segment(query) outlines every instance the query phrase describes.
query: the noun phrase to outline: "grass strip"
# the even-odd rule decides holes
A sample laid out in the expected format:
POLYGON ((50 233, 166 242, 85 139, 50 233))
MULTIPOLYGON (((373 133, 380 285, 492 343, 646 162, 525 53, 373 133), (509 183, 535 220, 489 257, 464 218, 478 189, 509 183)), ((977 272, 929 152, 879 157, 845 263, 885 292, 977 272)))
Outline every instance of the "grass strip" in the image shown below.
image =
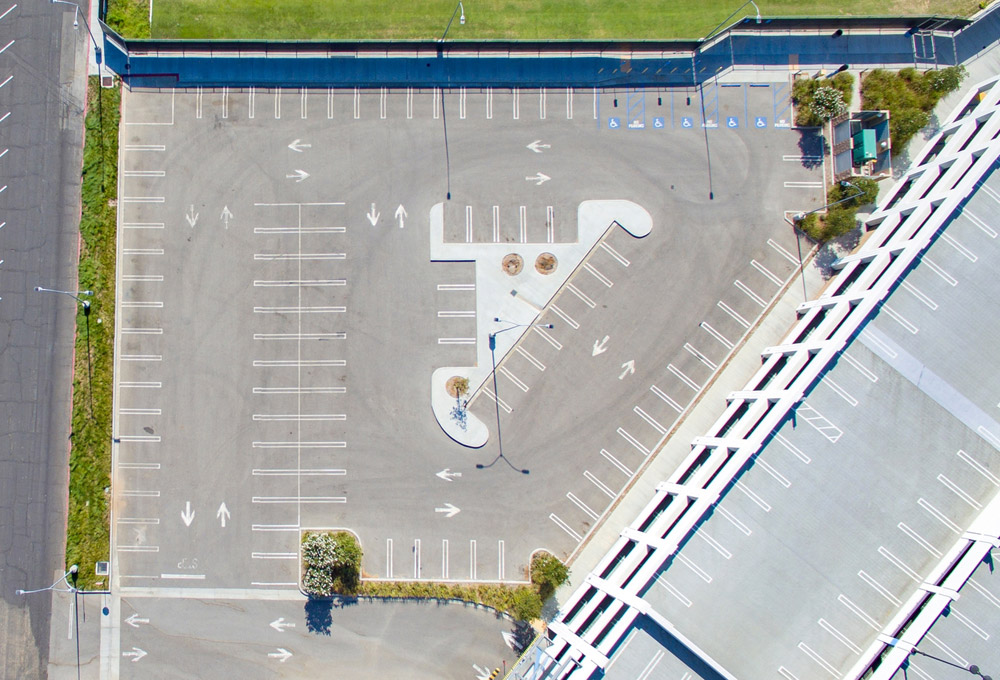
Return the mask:
POLYGON ((103 89, 96 75, 88 80, 82 177, 82 210, 80 226, 79 290, 93 290, 88 315, 79 304, 76 325, 66 559, 68 564, 79 564, 78 587, 89 589, 106 586, 104 578, 95 575, 96 562, 109 560, 110 540, 109 520, 115 291, 118 126, 120 117, 120 88, 103 89))

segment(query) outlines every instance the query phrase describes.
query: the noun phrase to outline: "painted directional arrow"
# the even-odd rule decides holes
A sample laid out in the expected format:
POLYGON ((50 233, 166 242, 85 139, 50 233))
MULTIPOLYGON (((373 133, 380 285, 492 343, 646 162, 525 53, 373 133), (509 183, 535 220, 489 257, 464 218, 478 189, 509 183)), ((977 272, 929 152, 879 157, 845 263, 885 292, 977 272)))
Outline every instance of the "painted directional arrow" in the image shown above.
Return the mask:
POLYGON ((286 622, 283 617, 279 617, 279 619, 272 621, 269 625, 274 629, 279 632, 284 632, 284 629, 289 628, 295 628, 295 623, 290 622, 286 622))
POLYGON ((542 153, 542 149, 549 149, 551 148, 549 144, 542 144, 540 140, 536 140, 525 147, 536 153, 542 153))
POLYGON ((535 181, 537 186, 539 186, 552 178, 538 171, 535 176, 531 176, 525 177, 525 181, 535 181))
POLYGON ((193 203, 189 208, 189 213, 184 216, 186 220, 192 228, 196 225, 200 213, 195 212, 193 203))
POLYGON ((296 152, 302 153, 304 148, 311 148, 311 144, 302 143, 300 139, 296 139, 288 145, 288 148, 296 152))
POLYGON ((283 648, 277 648, 277 651, 268 653, 268 657, 278 659, 282 663, 292 656, 292 653, 287 650, 283 648))
POLYGON ((603 339, 599 341, 595 341, 592 352, 592 356, 596 356, 608 350, 606 346, 609 341, 609 336, 605 335, 603 339))
POLYGON ((229 221, 233 216, 233 213, 229 210, 228 206, 224 206, 224 208, 219 218, 224 221, 225 228, 228 229, 229 221))
POLYGON ((630 360, 622 364, 622 368, 625 369, 619 377, 619 380, 622 380, 626 375, 635 373, 635 364, 634 360, 630 360))
POLYGON ((301 182, 310 176, 308 173, 300 169, 296 169, 293 174, 286 174, 286 178, 291 179, 295 179, 297 183, 301 182))
POLYGON ((435 513, 445 513, 446 517, 450 518, 459 513, 460 509, 452 504, 446 502, 445 507, 435 508, 435 513))
POLYGON ((476 664, 472 664, 477 676, 477 680, 489 680, 490 676, 490 671, 486 668, 481 667, 476 664))
POLYGON ((191 510, 191 505, 190 501, 186 501, 185 510, 181 512, 181 517, 184 522, 186 526, 190 526, 194 518, 195 512, 191 510))
POLYGON ((369 213, 366 214, 367 219, 369 220, 372 226, 376 225, 380 217, 380 213, 376 211, 376 207, 374 201, 371 205, 371 209, 369 213))
POLYGON ((124 620, 126 623, 135 628, 139 628, 141 624, 149 624, 149 618, 142 618, 138 617, 136 613, 134 613, 124 620))
POLYGON ((514 635, 506 631, 500 631, 505 643, 513 650, 516 651, 515 644, 516 646, 516 639, 514 635))
POLYGON ((221 527, 225 529, 227 520, 231 516, 226 506, 225 502, 222 502, 217 512, 217 518, 219 518, 221 522, 221 527))
POLYGON ((449 467, 435 474, 436 476, 444 480, 449 482, 453 481, 453 478, 462 476, 461 472, 451 472, 449 467))
POLYGON ((133 663, 137 662, 147 655, 147 652, 137 647, 133 647, 131 652, 122 652, 122 656, 127 658, 130 657, 133 663))
POLYGON ((397 208, 395 212, 395 217, 398 221, 400 229, 404 228, 404 218, 408 216, 406 210, 401 203, 397 208))

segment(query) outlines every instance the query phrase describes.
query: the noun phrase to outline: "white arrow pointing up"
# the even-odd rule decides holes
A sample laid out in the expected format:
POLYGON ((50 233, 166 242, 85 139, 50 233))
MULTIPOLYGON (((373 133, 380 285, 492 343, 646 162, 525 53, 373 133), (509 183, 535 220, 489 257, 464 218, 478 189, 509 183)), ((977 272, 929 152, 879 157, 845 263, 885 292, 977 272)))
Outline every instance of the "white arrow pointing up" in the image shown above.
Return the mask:
POLYGON ((408 216, 406 210, 401 203, 397 208, 395 212, 395 217, 398 221, 400 229, 404 228, 404 217, 408 216))
POLYGON ((295 179, 297 183, 301 182, 310 176, 308 173, 300 169, 296 169, 293 174, 286 174, 286 178, 291 179, 295 179))
POLYGON ((136 613, 132 613, 125 621, 126 623, 135 628, 139 628, 141 624, 148 624, 150 619, 146 618, 142 618, 138 617, 136 613))
POLYGON ((435 474, 436 476, 444 480, 449 482, 453 481, 453 478, 462 476, 461 472, 451 472, 449 467, 435 474))
POLYGON ((435 513, 445 513, 446 517, 450 518, 459 513, 460 509, 450 503, 446 503, 445 507, 435 508, 435 513))
POLYGON ((539 186, 552 178, 540 172, 539 172, 534 176, 529 176, 525 177, 525 181, 535 181, 537 186, 539 186))
POLYGON ((536 153, 542 153, 542 149, 549 149, 551 145, 547 144, 542 144, 540 140, 536 140, 525 147, 536 153))
POLYGON ((217 518, 219 518, 221 522, 221 527, 225 529, 227 520, 231 516, 226 506, 225 502, 222 502, 217 512, 217 518))
POLYGON ((626 375, 635 373, 635 364, 634 360, 630 360, 624 363, 620 366, 625 369, 619 377, 619 380, 622 380, 626 375))
POLYGON ((224 206, 224 208, 219 218, 224 221, 225 228, 228 229, 229 220, 233 217, 233 213, 229 210, 228 206, 224 206))
POLYGON ((192 228, 196 225, 200 213, 195 212, 193 203, 189 208, 189 213, 184 216, 186 220, 192 228))
POLYGON ((122 652, 122 656, 127 658, 130 657, 132 662, 137 662, 147 655, 147 652, 137 647, 133 647, 131 652, 122 652))
POLYGON ((279 617, 279 619, 272 621, 269 625, 274 629, 279 632, 284 632, 284 629, 289 628, 295 627, 295 623, 290 622, 286 622, 283 617, 279 617))
POLYGON ((609 336, 605 335, 603 339, 599 341, 595 341, 592 352, 592 356, 596 356, 608 350, 606 346, 609 340, 609 336))
POLYGON ((376 225, 380 217, 380 213, 376 211, 375 203, 372 203, 370 212, 366 214, 367 219, 369 220, 372 226, 376 225))
POLYGON ((277 648, 277 651, 268 653, 269 658, 276 658, 282 663, 292 656, 292 653, 287 650, 283 648, 277 648))
POLYGON ((186 501, 185 510, 181 512, 181 517, 184 522, 186 526, 190 526, 194 518, 195 512, 191 510, 191 505, 190 501, 186 501))
POLYGON ((288 148, 296 152, 302 153, 304 148, 311 148, 311 144, 302 143, 300 139, 296 139, 288 145, 288 148))

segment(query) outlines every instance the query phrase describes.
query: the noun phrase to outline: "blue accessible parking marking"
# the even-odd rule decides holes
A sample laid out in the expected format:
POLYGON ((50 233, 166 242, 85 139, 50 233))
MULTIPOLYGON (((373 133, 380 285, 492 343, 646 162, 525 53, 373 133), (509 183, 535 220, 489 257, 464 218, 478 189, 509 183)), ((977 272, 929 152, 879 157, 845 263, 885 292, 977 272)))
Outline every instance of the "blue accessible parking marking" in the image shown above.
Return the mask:
POLYGON ((682 128, 693 128, 693 119, 690 117, 682 117, 681 124, 682 128))
POLYGON ((739 128, 739 121, 737 116, 728 116, 727 119, 727 128, 739 128))
POLYGON ((616 117, 610 117, 608 121, 608 127, 611 129, 616 129, 620 128, 620 119, 616 117))
POLYGON ((767 123, 767 118, 764 116, 756 116, 754 124, 756 128, 766 128, 768 124, 767 123))
POLYGON ((653 127, 656 129, 661 129, 665 127, 664 117, 654 117, 653 122, 653 127))

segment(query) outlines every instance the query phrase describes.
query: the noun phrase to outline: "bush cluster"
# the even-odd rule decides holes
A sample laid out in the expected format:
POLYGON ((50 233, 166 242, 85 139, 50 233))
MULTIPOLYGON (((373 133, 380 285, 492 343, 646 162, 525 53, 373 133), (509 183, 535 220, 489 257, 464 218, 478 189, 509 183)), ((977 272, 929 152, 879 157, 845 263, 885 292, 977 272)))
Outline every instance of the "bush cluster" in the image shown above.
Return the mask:
POLYGON ((792 98, 796 108, 796 125, 803 127, 813 127, 822 125, 833 117, 848 112, 852 100, 854 79, 850 73, 840 72, 830 78, 807 78, 796 80, 793 87, 792 98))
POLYGON ((922 73, 913 68, 905 68, 896 73, 880 69, 873 70, 864 79, 861 85, 862 105, 865 110, 890 110, 891 147, 900 152, 914 135, 930 122, 930 115, 934 107, 943 96, 958 89, 967 74, 962 65, 922 73))
POLYGON ((875 203, 878 195, 878 182, 868 177, 855 177, 845 186, 838 183, 831 187, 827 193, 828 204, 833 204, 822 218, 818 213, 811 213, 797 223, 797 227, 811 239, 821 243, 846 234, 856 227, 857 222, 856 213, 861 206, 875 203))
POLYGON ((303 588, 308 594, 318 597, 326 597, 336 593, 349 595, 357 592, 360 580, 362 551, 355 537, 347 532, 307 532, 302 538, 303 588))

